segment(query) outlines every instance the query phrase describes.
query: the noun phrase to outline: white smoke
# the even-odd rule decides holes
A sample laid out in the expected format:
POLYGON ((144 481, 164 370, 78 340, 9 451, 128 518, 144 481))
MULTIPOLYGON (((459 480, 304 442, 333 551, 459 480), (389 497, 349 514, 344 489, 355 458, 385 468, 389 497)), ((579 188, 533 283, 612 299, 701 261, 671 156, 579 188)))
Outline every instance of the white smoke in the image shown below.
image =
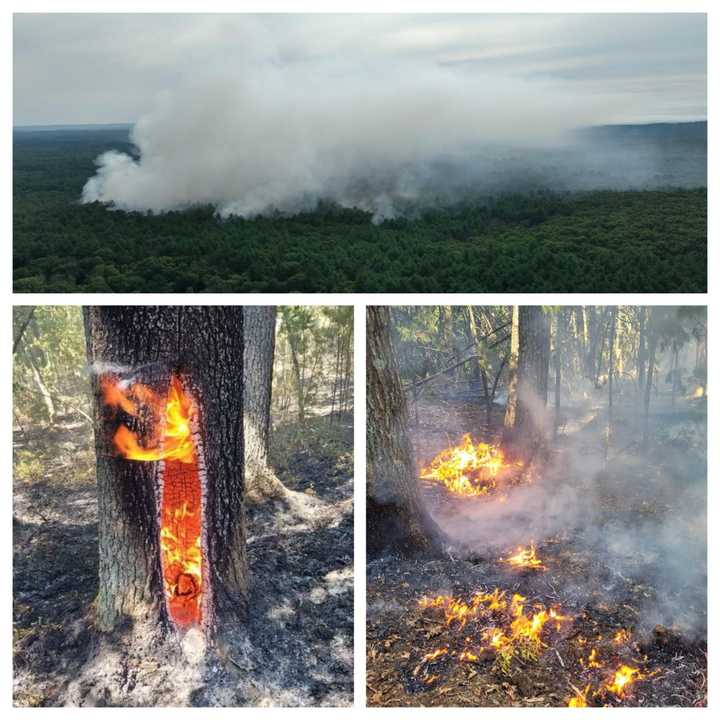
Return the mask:
MULTIPOLYGON (((376 220, 394 216, 397 202, 411 201, 427 188, 434 163, 449 162, 461 165, 466 157, 480 148, 546 146, 570 128, 612 118, 614 97, 563 92, 549 80, 513 78, 410 60, 387 67, 357 67, 283 63, 266 50, 236 62, 233 68, 186 77, 161 95, 135 126, 130 137, 137 149, 137 157, 111 150, 98 158, 98 171, 84 186, 82 201, 106 203, 119 210, 172 211, 199 205, 213 205, 221 216, 236 215, 248 217, 276 210, 288 213, 314 208, 321 199, 374 212, 376 220)), ((474 157, 473 172, 478 176, 493 170, 474 157)))

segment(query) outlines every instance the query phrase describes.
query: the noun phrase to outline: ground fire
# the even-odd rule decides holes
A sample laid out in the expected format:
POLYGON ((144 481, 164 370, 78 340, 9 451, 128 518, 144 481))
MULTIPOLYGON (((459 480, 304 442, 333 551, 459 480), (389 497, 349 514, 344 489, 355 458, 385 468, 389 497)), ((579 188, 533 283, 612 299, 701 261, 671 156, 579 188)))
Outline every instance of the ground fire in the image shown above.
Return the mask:
POLYGON ((368 314, 368 386, 379 410, 370 414, 368 465, 375 483, 368 495, 368 532, 378 530, 368 550, 367 675, 368 705, 386 707, 618 707, 703 706, 707 704, 707 497, 706 314, 693 308, 491 306, 404 306, 368 314), (396 379, 386 371, 394 362, 407 407, 404 423, 392 426, 396 379), (399 469, 404 444, 394 442, 406 432, 408 464, 399 469))
POLYGON ((489 493, 496 488, 502 473, 510 468, 523 466, 520 461, 514 464, 506 461, 503 451, 500 447, 482 442, 475 444, 470 433, 464 435, 459 445, 445 449, 433 458, 429 465, 421 470, 420 478, 440 483, 452 493, 467 496, 481 496, 489 493))
POLYGON ((201 624, 203 583, 201 538, 202 532, 202 495, 197 454, 190 426, 198 409, 177 375, 172 375, 166 396, 159 395, 145 384, 120 381, 112 376, 103 377, 101 387, 105 405, 118 408, 140 425, 143 431, 134 431, 124 424, 119 425, 113 439, 114 445, 121 456, 129 460, 149 462, 161 461, 160 538, 161 562, 168 615, 176 627, 184 627, 201 624))
POLYGON ((541 570, 545 569, 543 562, 537 557, 536 552, 535 544, 531 543, 529 548, 518 547, 514 555, 507 558, 501 558, 501 562, 505 563, 515 568, 541 570))

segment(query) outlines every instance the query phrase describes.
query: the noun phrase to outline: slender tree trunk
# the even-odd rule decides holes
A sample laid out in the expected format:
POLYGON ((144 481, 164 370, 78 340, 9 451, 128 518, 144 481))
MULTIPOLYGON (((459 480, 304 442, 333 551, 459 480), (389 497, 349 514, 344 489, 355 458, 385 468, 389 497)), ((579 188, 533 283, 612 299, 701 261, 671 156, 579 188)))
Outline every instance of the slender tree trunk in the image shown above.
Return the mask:
MULTIPOLYGON (((170 461, 143 462, 120 457, 112 439, 122 421, 101 400, 101 382, 106 379, 105 371, 148 386, 161 397, 167 397, 172 376, 181 379, 183 389, 192 396, 198 408, 192 422, 192 443, 197 457, 186 483, 188 497, 198 484, 201 498, 202 627, 211 634, 221 625, 242 618, 247 608, 248 576, 244 514, 243 427, 243 315, 241 307, 105 306, 84 308, 88 360, 92 366, 99 511, 99 591, 96 604, 96 623, 99 630, 111 631, 128 618, 173 627, 165 597, 160 554, 160 507, 175 464, 170 461)), ((182 482, 174 489, 182 493, 182 482)))
POLYGON ((550 345, 550 334, 548 317, 541 306, 520 306, 518 316, 519 344, 517 371, 517 394, 513 425, 509 427, 506 421, 506 438, 514 453, 527 456, 545 442, 545 414, 547 401, 550 345))
POLYGON ((245 489, 247 500, 260 503, 263 499, 282 497, 287 491, 269 464, 270 415, 275 342, 276 306, 245 306, 243 310, 244 332, 244 362, 243 366, 244 398, 245 489))
POLYGON ((679 349, 673 342, 672 353, 671 387, 671 405, 674 407, 676 403, 676 397, 678 386, 679 349))
POLYGON ((555 316, 555 338, 553 359, 554 359, 555 380, 554 403, 555 408, 554 421, 555 434, 560 424, 561 388, 561 356, 564 334, 565 320, 564 309, 561 308, 555 316))
POLYGON ((46 410, 48 416, 48 420, 51 425, 54 421, 56 412, 55 404, 52 395, 43 380, 42 376, 28 351, 24 349, 24 354, 30 368, 33 379, 38 389, 38 394, 42 397, 46 410))
POLYGON ((615 349, 617 321, 617 306, 613 306, 611 310, 611 319, 609 343, 608 376, 608 414, 610 423, 612 422, 613 404, 613 386, 615 371, 615 349))
POLYGON ((655 332, 651 332, 648 344, 648 361, 645 388, 644 389, 644 405, 643 428, 643 449, 647 451, 649 447, 649 412, 651 395, 653 383, 653 378, 655 370, 655 355, 656 351, 657 337, 655 332))
POLYGON ((421 499, 418 483, 418 474, 408 432, 407 408, 399 377, 396 358, 390 339, 390 315, 388 307, 367 307, 367 423, 368 483, 368 552, 377 552, 385 548, 397 549, 408 554, 420 551, 440 550, 443 534, 429 515, 421 499))
POLYGON ((486 416, 486 423, 488 430, 490 430, 492 409, 492 401, 490 397, 487 374, 482 357, 482 349, 473 307, 467 305, 468 323, 469 331, 471 340, 474 346, 476 356, 475 367, 475 379, 482 382, 484 397, 484 401, 486 416))
POLYGON ((304 425, 305 419, 305 398, 304 375, 304 368, 303 368, 297 339, 292 332, 288 332, 288 340, 290 348, 291 360, 296 384, 298 412, 298 420, 300 425, 304 425))
POLYGON ((517 385, 518 363, 519 345, 520 341, 519 336, 519 306, 512 306, 512 313, 511 338, 510 352, 508 358, 508 383, 506 409, 504 420, 504 432, 505 440, 509 440, 516 423, 517 403, 517 385))
POLYGON ((646 349, 647 339, 646 335, 647 321, 647 309, 642 306, 639 310, 639 334, 637 360, 638 378, 638 386, 641 394, 644 390, 646 371, 646 349))

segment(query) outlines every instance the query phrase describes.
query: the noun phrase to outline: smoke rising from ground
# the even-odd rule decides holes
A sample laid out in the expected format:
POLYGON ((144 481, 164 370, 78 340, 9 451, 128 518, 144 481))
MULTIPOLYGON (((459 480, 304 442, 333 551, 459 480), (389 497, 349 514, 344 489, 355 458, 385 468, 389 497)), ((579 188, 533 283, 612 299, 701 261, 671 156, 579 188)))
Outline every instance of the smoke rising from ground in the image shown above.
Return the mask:
POLYGON ((134 157, 114 150, 99 156, 97 173, 87 181, 82 193, 83 202, 102 202, 120 210, 164 212, 200 205, 213 205, 221 216, 251 216, 274 211, 289 213, 314 209, 320 200, 371 211, 377 221, 406 212, 410 206, 453 202, 467 195, 534 188, 585 189, 593 187, 643 186, 657 181, 657 157, 615 150, 615 157, 596 143, 584 143, 569 135, 571 129, 611 119, 619 99, 609 95, 566 93, 550 80, 507 78, 407 62, 388 72, 338 68, 332 73, 266 62, 249 64, 243 73, 193 77, 161 95, 153 107, 134 127, 130 136, 138 151, 134 157))
MULTIPOLYGON (((533 458, 532 482, 503 489, 491 496, 436 505, 428 498, 430 511, 440 528, 449 534, 457 555, 492 559, 505 555, 515 547, 537 544, 542 559, 544 543, 560 541, 558 546, 596 559, 596 568, 586 582, 562 587, 563 594, 596 602, 599 596, 620 604, 633 592, 633 604, 642 607, 638 621, 646 631, 657 625, 678 627, 688 634, 702 636, 706 631, 707 558, 706 425, 702 416, 693 414, 684 403, 672 407, 668 400, 654 399, 650 418, 651 428, 667 439, 646 456, 639 444, 642 412, 632 399, 637 391, 631 383, 617 385, 613 436, 608 446, 606 388, 596 388, 584 378, 573 382, 572 397, 562 397, 561 406, 571 419, 562 427, 549 458, 533 458)), ((534 425, 551 438, 553 410, 533 401, 527 403, 534 425)), ((693 364, 689 349, 679 361, 681 367, 693 364)), ((661 357, 658 378, 664 378, 667 372, 661 357)))

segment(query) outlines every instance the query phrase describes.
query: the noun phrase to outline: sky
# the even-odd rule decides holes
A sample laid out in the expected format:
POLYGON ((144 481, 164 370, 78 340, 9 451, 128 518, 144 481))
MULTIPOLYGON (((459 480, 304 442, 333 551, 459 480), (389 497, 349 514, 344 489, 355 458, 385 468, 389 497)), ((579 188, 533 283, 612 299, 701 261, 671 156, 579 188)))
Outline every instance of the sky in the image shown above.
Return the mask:
POLYGON ((292 92, 301 93, 306 82, 315 99, 323 86, 330 98, 357 83, 362 84, 364 102, 373 102, 373 87, 377 88, 379 102, 390 92, 391 79, 421 96, 425 74, 437 85, 447 82, 474 93, 496 94, 504 103, 503 95, 521 93, 532 103, 532 95, 559 98, 558 113, 577 102, 579 122, 623 123, 706 119, 706 19, 704 15, 557 15, 232 15, 19 15, 14 18, 14 125, 132 123, 151 113, 176 89, 225 84, 268 73, 293 79, 292 92))

